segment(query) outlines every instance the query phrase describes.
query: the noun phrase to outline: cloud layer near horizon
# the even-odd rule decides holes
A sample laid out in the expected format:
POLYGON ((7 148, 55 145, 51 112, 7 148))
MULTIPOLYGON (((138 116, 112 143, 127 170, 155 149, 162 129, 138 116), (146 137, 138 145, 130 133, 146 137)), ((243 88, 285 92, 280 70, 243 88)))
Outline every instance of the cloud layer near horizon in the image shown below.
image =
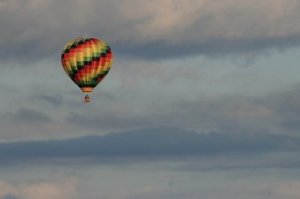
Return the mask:
POLYGON ((300 139, 295 137, 257 133, 246 134, 242 133, 226 133, 228 134, 214 132, 206 133, 198 133, 182 129, 167 127, 162 127, 158 128, 150 128, 124 132, 120 132, 103 136, 87 136, 69 139, 55 140, 32 141, 5 143, 0 144, 0 157, 1 161, 0 166, 4 168, 10 165, 34 165, 44 163, 54 165, 58 165, 62 164, 71 165, 75 163, 80 165, 101 164, 133 164, 139 162, 147 162, 163 160, 166 161, 191 162, 191 164, 180 169, 181 170, 193 171, 209 169, 210 170, 216 169, 217 170, 236 168, 293 168, 299 166, 300 162, 296 160, 295 156, 300 150, 300 139))

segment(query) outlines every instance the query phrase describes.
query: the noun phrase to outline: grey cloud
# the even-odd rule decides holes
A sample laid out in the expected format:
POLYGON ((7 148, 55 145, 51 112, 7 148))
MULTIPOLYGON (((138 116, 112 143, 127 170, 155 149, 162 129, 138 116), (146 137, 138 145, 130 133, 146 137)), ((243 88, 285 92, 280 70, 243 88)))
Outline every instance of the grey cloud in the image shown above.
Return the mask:
POLYGON ((53 106, 58 106, 62 105, 63 101, 63 99, 62 95, 56 95, 42 94, 38 94, 40 95, 33 96, 32 99, 37 99, 53 106))
MULTIPOLYGON (((136 106, 130 102, 126 102, 126 107, 124 108, 122 103, 114 103, 114 106, 104 107, 99 108, 97 112, 92 112, 86 111, 85 116, 78 112, 71 113, 66 119, 66 123, 80 127, 87 127, 95 130, 101 128, 112 128, 116 129, 166 125, 181 127, 185 127, 202 131, 211 131, 252 134, 253 133, 277 133, 296 134, 299 129, 299 106, 299 89, 295 88, 291 88, 290 90, 280 91, 260 96, 226 95, 221 95, 217 98, 208 98, 202 97, 191 99, 185 98, 171 99, 168 103, 161 101, 156 102, 156 96, 150 99, 140 98, 136 100, 141 102, 138 110, 132 111, 136 106), (147 103, 142 102, 144 99, 147 103), (142 109, 147 106, 146 110, 142 109)), ((161 99, 166 95, 160 95, 161 99)))
MULTIPOLYGON (((176 128, 166 127, 158 127, 111 134, 103 136, 89 136, 60 140, 30 141, 23 142, 5 143, 0 144, 0 157, 4 164, 8 164, 11 162, 25 162, 28 160, 45 160, 58 159, 66 160, 86 158, 91 158, 91 160, 97 160, 111 158, 143 158, 147 159, 180 157, 184 158, 191 157, 214 157, 220 155, 228 157, 232 155, 237 157, 244 158, 276 152, 298 152, 300 149, 300 142, 299 138, 284 136, 265 134, 241 134, 231 133, 227 134, 219 133, 205 133, 199 134, 194 132, 176 128)), ((294 161, 290 164, 297 164, 294 161)))
MULTIPOLYGON (((300 95, 299 84, 294 87, 286 90, 279 93, 275 93, 268 95, 261 99, 256 101, 256 103, 261 105, 272 112, 272 119, 273 127, 275 127, 277 132, 283 132, 298 135, 299 130, 300 112, 300 95)), ((267 120, 262 120, 262 125, 267 120)), ((265 125, 267 124, 269 123, 265 123, 265 125)))
POLYGON ((115 110, 110 111, 104 110, 105 111, 101 111, 98 113, 91 113, 87 115, 83 116, 80 114, 75 113, 71 113, 65 120, 67 124, 78 126, 78 125, 91 128, 93 129, 104 128, 111 128, 115 129, 126 128, 130 128, 134 127, 139 126, 139 127, 154 124, 154 123, 150 117, 142 116, 138 116, 122 113, 111 113, 115 110))
POLYGON ((183 126, 185 126, 196 129, 211 130, 215 130, 219 132, 250 133, 272 133, 298 135, 300 116, 300 105, 299 100, 300 98, 299 85, 296 85, 295 87, 261 96, 254 97, 239 95, 221 96, 218 98, 210 99, 200 98, 197 100, 183 100, 175 103, 172 109, 167 109, 164 114, 159 117, 173 126, 179 123, 183 126))
MULTIPOLYGON (((130 198, 136 199, 140 198, 149 199, 159 198, 170 199, 175 199, 188 198, 186 197, 191 198, 191 197, 194 198, 199 197, 199 195, 194 193, 189 193, 182 191, 175 191, 171 192, 170 190, 164 190, 162 191, 156 191, 148 192, 140 194, 135 194, 134 196, 130 196, 130 198)), ((129 197, 127 198, 129 199, 129 197)))
POLYGON ((226 0, 218 3, 206 0, 173 1, 169 0, 141 1, 134 0, 116 1, 102 1, 88 0, 84 2, 67 0, 62 2, 48 0, 44 1, 35 1, 31 0, 21 1, 14 0, 10 1, 6 0, 1 2, 0 9, 0 26, 5 27, 0 35, 2 39, 0 43, 1 49, 0 56, 4 58, 33 60, 51 56, 58 56, 63 46, 67 40, 80 36, 99 36, 111 44, 113 50, 120 56, 128 56, 150 58, 176 57, 181 56, 202 54, 207 55, 235 53, 262 50, 272 48, 283 48, 299 45, 300 37, 300 29, 298 21, 300 3, 292 0, 284 1, 279 0, 275 2, 271 0, 235 1, 226 0))
MULTIPOLYGON (((164 41, 153 41, 145 44, 141 44, 137 45, 133 44, 128 46, 124 45, 119 47, 116 43, 116 52, 121 55, 133 57, 137 56, 146 59, 163 59, 167 57, 181 57, 185 56, 206 55, 214 57, 215 56, 232 55, 244 53, 256 53, 256 55, 264 55, 268 54, 266 50, 275 50, 273 49, 281 50, 297 46, 300 41, 300 36, 295 37, 283 38, 255 38, 247 40, 241 39, 237 39, 235 40, 223 38, 213 39, 201 42, 193 41, 195 42, 171 43, 164 41)), ((247 62, 251 62, 251 60, 246 60, 247 62)))
POLYGON ((3 119, 7 119, 19 122, 40 123, 42 123, 51 121, 51 118, 42 112, 31 109, 23 108, 21 108, 14 113, 7 113, 3 115, 2 116, 3 119))

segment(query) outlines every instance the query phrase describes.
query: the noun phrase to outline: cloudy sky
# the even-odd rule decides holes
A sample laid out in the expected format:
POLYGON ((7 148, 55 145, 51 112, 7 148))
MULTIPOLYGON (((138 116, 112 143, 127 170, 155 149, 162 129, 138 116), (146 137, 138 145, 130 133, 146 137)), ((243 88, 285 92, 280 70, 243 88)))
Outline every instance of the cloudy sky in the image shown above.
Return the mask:
POLYGON ((295 199, 300 197, 300 163, 298 156, 300 152, 300 74, 299 60, 300 48, 300 2, 296 0, 92 0, 0 0, 0 159, 0 199, 83 199, 180 199, 184 198, 195 199, 295 199), (83 94, 65 73, 60 62, 60 54, 67 41, 78 37, 95 37, 103 39, 110 45, 114 55, 114 61, 111 71, 91 95, 92 103, 82 104, 83 94))

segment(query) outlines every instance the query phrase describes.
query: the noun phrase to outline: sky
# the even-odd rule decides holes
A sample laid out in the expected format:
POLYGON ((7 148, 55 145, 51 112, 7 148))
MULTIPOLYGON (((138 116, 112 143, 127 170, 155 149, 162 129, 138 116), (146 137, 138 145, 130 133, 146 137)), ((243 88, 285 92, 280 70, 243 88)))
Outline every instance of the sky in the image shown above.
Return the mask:
POLYGON ((187 198, 192 199, 295 199, 300 197, 300 162, 298 158, 300 150, 300 69, 298 65, 300 49, 300 2, 296 0, 104 0, 62 0, 58 1, 42 0, 0 0, 0 126, 0 199, 33 199, 37 198, 76 199, 175 199, 187 198), (102 39, 110 45, 114 58, 110 72, 91 94, 92 102, 88 104, 82 103, 84 95, 65 73, 60 60, 62 50, 67 41, 80 37, 94 37, 102 39))

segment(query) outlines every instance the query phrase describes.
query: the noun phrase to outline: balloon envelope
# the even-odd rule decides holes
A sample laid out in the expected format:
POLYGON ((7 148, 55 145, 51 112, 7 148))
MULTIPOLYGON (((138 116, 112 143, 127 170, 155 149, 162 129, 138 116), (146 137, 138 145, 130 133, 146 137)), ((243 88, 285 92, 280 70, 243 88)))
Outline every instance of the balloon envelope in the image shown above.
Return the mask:
POLYGON ((92 92, 95 87, 101 82, 108 73, 111 67, 112 63, 112 52, 109 46, 103 41, 99 39, 93 38, 79 38, 77 39, 71 40, 67 43, 62 52, 61 59, 62 65, 65 71, 68 75, 79 88, 84 92, 92 92))

